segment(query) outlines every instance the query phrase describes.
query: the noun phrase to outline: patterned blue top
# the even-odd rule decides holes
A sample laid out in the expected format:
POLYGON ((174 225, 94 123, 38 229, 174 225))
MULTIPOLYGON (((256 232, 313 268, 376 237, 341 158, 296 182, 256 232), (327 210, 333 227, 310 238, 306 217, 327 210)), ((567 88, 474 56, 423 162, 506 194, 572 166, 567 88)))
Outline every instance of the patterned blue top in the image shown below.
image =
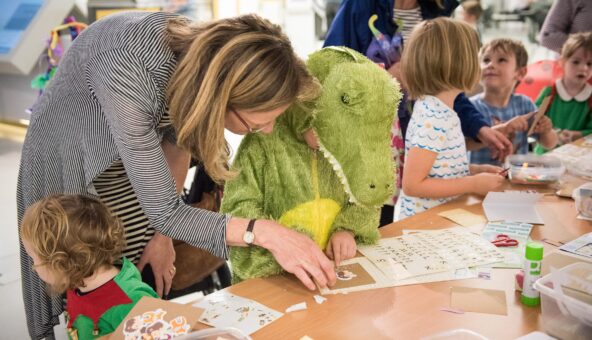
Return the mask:
MULTIPOLYGON (((407 156, 410 148, 414 147, 428 150, 438 154, 428 175, 429 178, 447 179, 464 177, 469 175, 469 166, 464 138, 457 113, 451 109, 439 99, 433 96, 424 96, 415 103, 411 119, 406 137, 405 150, 407 156)), ((453 199, 453 197, 434 199, 408 196, 403 192, 401 196, 401 219, 408 217, 453 199)))
MULTIPOLYGON (((482 94, 477 94, 469 99, 484 116, 488 123, 492 126, 506 122, 511 119, 518 116, 527 114, 536 110, 536 106, 530 98, 521 94, 512 94, 507 106, 503 108, 491 106, 483 100, 482 94)), ((500 165, 500 161, 492 159, 489 147, 476 151, 470 152, 470 163, 500 165)), ((518 154, 524 154, 528 153, 528 145, 526 132, 517 132, 511 140, 514 146, 514 152, 518 154)))

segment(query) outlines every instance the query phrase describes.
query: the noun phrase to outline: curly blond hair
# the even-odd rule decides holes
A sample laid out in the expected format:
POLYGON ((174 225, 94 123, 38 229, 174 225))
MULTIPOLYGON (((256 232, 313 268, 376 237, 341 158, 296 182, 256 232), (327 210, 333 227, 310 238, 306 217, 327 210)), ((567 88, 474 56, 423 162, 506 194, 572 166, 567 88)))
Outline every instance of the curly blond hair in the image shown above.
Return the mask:
POLYGON ((49 287, 51 291, 58 294, 77 287, 84 287, 83 279, 90 277, 102 267, 111 266, 120 258, 125 247, 124 228, 118 219, 112 215, 108 208, 96 199, 81 195, 56 195, 42 199, 28 208, 23 217, 20 232, 21 239, 28 241, 31 245, 32 249, 42 262, 36 266, 45 265, 60 280, 49 287))

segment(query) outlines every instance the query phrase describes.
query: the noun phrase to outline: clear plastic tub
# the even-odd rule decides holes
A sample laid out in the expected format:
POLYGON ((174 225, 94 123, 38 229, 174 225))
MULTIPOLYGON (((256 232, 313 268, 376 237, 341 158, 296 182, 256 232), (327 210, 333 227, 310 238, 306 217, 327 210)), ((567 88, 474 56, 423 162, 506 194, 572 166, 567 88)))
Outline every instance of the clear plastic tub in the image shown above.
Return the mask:
POLYGON ((562 339, 591 339, 592 335, 592 263, 577 262, 559 269, 555 270, 536 281, 534 287, 541 293, 542 323, 546 332, 555 337, 562 339))
POLYGON ((556 182, 566 170, 559 159, 553 156, 543 155, 528 154, 526 155, 512 155, 507 158, 506 167, 509 167, 509 176, 512 183, 525 184, 547 184, 556 182))
POLYGON ((583 158, 573 163, 569 164, 567 168, 568 172, 576 176, 586 179, 592 179, 592 158, 583 158))
POLYGON ((592 218, 592 182, 586 183, 575 189, 574 190, 572 196, 574 198, 577 211, 583 216, 588 218, 592 218))

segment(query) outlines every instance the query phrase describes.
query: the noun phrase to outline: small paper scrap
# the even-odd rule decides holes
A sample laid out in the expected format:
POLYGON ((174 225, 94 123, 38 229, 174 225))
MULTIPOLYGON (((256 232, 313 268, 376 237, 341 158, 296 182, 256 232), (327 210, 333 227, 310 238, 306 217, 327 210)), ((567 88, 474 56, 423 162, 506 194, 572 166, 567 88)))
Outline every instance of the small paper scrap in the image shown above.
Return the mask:
POLYGON ((300 302, 302 303, 295 304, 287 308, 285 311, 287 313, 304 310, 308 309, 307 308, 306 302, 300 302))
POLYGON ((478 278, 486 280, 490 280, 491 278, 491 270, 489 269, 479 269, 478 274, 478 278))
POLYGON ((458 309, 446 307, 443 307, 439 310, 442 311, 457 314, 462 314, 466 313, 461 309, 458 309))
POLYGON ((317 304, 321 304, 327 300, 326 298, 319 295, 314 295, 314 298, 317 304))
POLYGON ((301 336, 300 340, 314 340, 314 339, 306 335, 302 337, 301 336))

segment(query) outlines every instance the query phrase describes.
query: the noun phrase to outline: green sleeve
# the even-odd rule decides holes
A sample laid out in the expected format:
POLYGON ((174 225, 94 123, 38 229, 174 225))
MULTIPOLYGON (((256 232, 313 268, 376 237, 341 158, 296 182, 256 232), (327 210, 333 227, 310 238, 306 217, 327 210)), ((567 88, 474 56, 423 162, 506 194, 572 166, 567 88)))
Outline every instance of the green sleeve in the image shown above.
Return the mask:
POLYGON ((375 244, 380 237, 378 229, 380 214, 380 208, 376 207, 365 207, 350 203, 347 203, 334 222, 332 228, 331 234, 337 231, 347 230, 354 233, 357 244, 375 244))
POLYGON ((221 212, 244 218, 269 219, 264 212, 264 170, 267 159, 263 143, 260 139, 265 137, 251 134, 246 136, 242 142, 237 152, 237 155, 233 163, 233 169, 238 172, 238 176, 226 182, 221 208, 221 212))
POLYGON ((535 103, 538 108, 541 104, 544 98, 550 95, 551 91, 551 87, 549 86, 544 88, 543 89, 540 93, 535 102, 535 103))
POLYGON ((584 129, 582 131, 582 135, 585 136, 586 136, 592 133, 592 111, 589 111, 587 117, 588 120, 586 125, 584 129))

